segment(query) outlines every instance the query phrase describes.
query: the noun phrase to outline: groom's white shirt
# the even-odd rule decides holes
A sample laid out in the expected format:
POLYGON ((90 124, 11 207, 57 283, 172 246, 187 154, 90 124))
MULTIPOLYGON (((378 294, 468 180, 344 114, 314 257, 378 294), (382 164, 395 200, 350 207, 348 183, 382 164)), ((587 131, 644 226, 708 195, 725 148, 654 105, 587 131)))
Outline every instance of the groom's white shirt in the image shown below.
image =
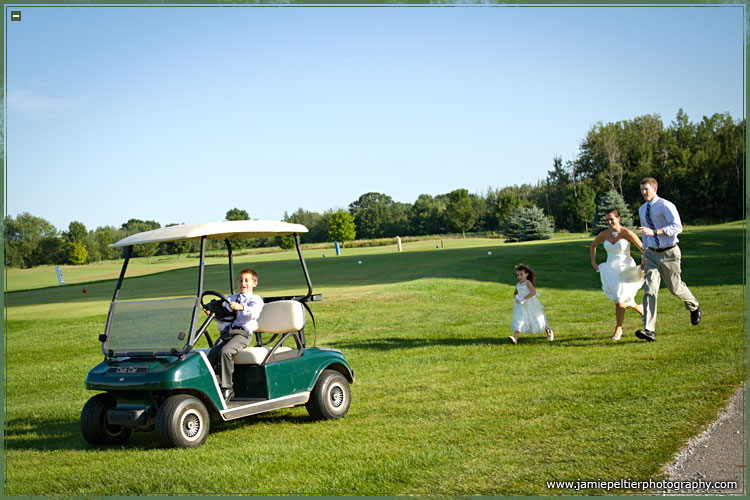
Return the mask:
POLYGON ((639 214, 641 221, 641 226, 645 227, 649 227, 646 218, 646 209, 647 205, 651 204, 650 215, 656 229, 661 229, 664 233, 657 236, 653 236, 643 235, 643 246, 650 248, 658 248, 654 238, 658 238, 659 247, 663 248, 675 245, 679 242, 677 235, 682 232, 682 226, 680 217, 676 207, 672 202, 655 195, 651 202, 647 202, 642 205, 639 210, 639 214))

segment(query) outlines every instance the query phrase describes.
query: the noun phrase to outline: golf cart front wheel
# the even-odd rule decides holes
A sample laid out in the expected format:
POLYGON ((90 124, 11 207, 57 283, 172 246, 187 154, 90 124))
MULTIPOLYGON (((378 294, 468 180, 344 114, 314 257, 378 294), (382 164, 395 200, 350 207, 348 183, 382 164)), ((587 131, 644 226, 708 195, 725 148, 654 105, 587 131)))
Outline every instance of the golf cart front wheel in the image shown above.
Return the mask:
POLYGON ((333 370, 324 370, 318 380, 306 405, 307 410, 311 417, 317 420, 323 420, 336 419, 344 417, 348 411, 350 404, 351 397, 349 384, 347 380, 340 372, 333 370))
POLYGON ((88 443, 94 445, 106 445, 119 444, 127 441, 133 429, 121 426, 107 423, 107 412, 117 406, 116 398, 111 393, 101 393, 90 398, 84 406, 81 413, 80 420, 80 426, 83 436, 88 443))
POLYGON ((199 446, 205 442, 210 429, 210 417, 204 404, 197 397, 182 394, 172 396, 167 399, 157 413, 155 430, 158 438, 162 445, 167 447, 188 448, 199 446))

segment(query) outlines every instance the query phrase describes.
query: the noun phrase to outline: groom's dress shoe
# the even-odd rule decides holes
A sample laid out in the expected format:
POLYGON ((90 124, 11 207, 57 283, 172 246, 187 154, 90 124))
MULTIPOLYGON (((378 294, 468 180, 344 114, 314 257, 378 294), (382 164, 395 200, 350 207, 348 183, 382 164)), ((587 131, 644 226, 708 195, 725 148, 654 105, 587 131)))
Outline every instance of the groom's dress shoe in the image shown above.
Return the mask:
POLYGON ((691 317, 691 321, 692 325, 698 325, 702 319, 702 315, 700 305, 699 305, 697 309, 694 311, 690 311, 691 317))
POLYGON ((222 396, 224 397, 225 401, 229 401, 233 396, 234 398, 234 390, 231 388, 226 388, 222 390, 222 396))
POLYGON ((647 342, 651 342, 656 340, 655 337, 655 333, 651 331, 647 330, 643 329, 645 330, 637 330, 635 333, 636 337, 640 339, 646 340, 647 342))

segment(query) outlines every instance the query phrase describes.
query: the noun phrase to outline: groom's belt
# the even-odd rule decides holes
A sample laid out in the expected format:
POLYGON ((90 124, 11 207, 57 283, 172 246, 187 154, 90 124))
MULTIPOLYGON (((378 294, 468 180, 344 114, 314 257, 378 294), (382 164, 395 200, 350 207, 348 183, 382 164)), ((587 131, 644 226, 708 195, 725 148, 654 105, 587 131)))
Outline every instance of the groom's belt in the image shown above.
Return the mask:
POLYGON ((673 249, 673 248, 677 246, 676 244, 666 247, 660 248, 649 247, 648 249, 655 252, 662 252, 673 249))

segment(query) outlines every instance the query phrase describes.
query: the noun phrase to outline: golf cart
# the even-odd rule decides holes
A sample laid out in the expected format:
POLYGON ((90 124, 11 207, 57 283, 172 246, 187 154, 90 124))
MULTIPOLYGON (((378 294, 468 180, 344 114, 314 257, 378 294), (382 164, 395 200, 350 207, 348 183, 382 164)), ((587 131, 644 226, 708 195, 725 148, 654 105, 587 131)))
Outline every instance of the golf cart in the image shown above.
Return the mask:
POLYGON ((89 371, 85 382, 88 390, 102 391, 88 400, 81 412, 80 425, 83 436, 92 446, 124 443, 133 431, 155 430, 159 441, 166 447, 196 447, 206 442, 211 420, 231 420, 283 408, 305 405, 312 419, 336 419, 345 416, 350 406, 350 385, 355 375, 340 350, 307 346, 305 332, 307 302, 322 301, 322 296, 313 294, 310 278, 299 244, 298 234, 308 231, 303 225, 274 221, 254 220, 172 226, 132 235, 114 243, 111 247, 126 247, 126 255, 109 310, 104 334, 100 335, 104 360, 89 371), (264 298, 264 306, 258 320, 259 328, 248 347, 236 354, 233 381, 235 396, 227 402, 222 397, 217 377, 206 356, 213 342, 208 327, 219 320, 232 321, 224 305, 228 301, 221 293, 204 289, 206 239, 224 240, 228 253, 230 292, 234 293, 235 274, 230 239, 237 238, 270 237, 279 235, 293 235, 308 291, 303 295, 264 298), (188 297, 139 300, 118 300, 134 244, 200 239, 200 256, 197 279, 197 293, 188 297), (209 348, 195 346, 204 335, 209 348), (201 323, 202 309, 209 313, 201 323))

